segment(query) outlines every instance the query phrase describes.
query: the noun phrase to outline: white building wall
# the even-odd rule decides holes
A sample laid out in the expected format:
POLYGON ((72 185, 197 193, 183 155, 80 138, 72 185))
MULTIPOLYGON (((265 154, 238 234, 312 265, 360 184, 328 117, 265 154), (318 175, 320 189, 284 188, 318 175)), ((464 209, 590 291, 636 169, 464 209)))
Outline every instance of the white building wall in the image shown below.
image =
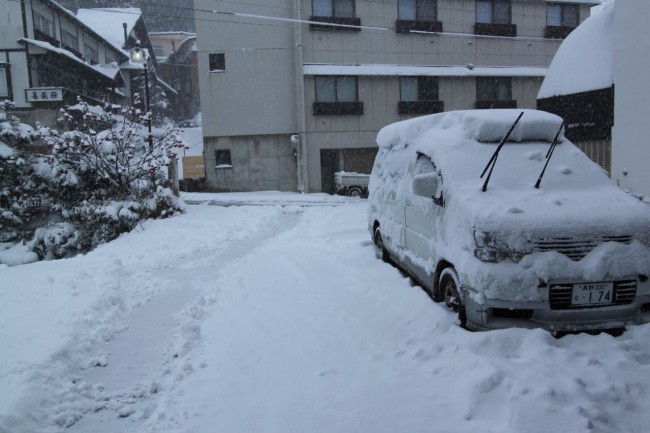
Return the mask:
POLYGON ((618 0, 615 5, 614 60, 615 105, 614 124, 612 131, 612 178, 623 188, 639 196, 643 195, 646 199, 650 198, 650 123, 647 118, 650 114, 650 81, 647 74, 650 69, 650 34, 647 29, 650 21, 650 3, 646 0, 618 0))
MULTIPOLYGON (((231 148, 237 141, 231 137, 258 135, 272 146, 277 135, 300 133, 307 176, 307 191, 322 191, 321 154, 332 149, 376 149, 375 134, 384 125, 407 117, 398 114, 399 78, 395 76, 367 76, 358 78, 358 95, 364 111, 362 115, 314 115, 312 105, 315 101, 313 75, 301 76, 297 61, 307 64, 363 64, 476 66, 548 67, 562 40, 545 39, 547 1, 543 0, 512 1, 512 23, 517 26, 517 37, 484 38, 473 35, 476 17, 474 0, 438 0, 438 20, 443 22, 443 32, 438 34, 396 33, 397 1, 374 1, 356 0, 356 16, 365 27, 382 27, 386 29, 363 28, 359 31, 315 30, 302 23, 299 35, 292 23, 226 15, 210 16, 197 12, 197 37, 202 110, 206 148, 206 164, 208 182, 215 178, 210 165, 215 150, 231 148), (208 59, 211 52, 225 52, 226 72, 208 72, 208 59), (301 84, 304 84, 304 97, 300 100, 301 84), (216 19, 214 24, 205 18, 216 19)), ((243 3, 208 0, 195 0, 196 10, 216 9, 222 12, 239 12, 269 17, 296 18, 295 7, 299 6, 301 19, 308 20, 312 13, 312 0, 255 0, 243 3)), ((474 108, 476 100, 476 78, 460 77, 440 77, 440 95, 445 111, 474 108)), ((520 108, 534 108, 542 77, 519 77, 514 74, 512 81, 512 97, 520 108)), ((580 4, 580 21, 589 17, 589 5, 580 4)), ((239 188, 243 179, 232 169, 239 188)), ((233 150, 233 157, 245 153, 233 150)))

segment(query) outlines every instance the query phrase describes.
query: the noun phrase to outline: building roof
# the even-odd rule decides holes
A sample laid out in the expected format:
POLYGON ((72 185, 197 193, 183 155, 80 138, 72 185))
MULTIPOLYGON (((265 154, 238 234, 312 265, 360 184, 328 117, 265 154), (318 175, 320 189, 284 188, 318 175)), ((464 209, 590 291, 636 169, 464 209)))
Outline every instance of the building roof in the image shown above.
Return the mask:
POLYGON ((549 67, 548 73, 538 93, 538 99, 584 92, 608 88, 613 85, 613 41, 614 5, 608 5, 600 12, 590 17, 574 30, 562 43, 549 67))
POLYGON ((63 56, 85 68, 93 71, 111 80, 116 79, 120 73, 119 67, 116 65, 102 65, 100 64, 92 65, 82 60, 71 52, 65 49, 56 47, 49 43, 39 40, 23 38, 18 42, 29 44, 43 49, 50 52, 63 56))
POLYGON ((422 66, 379 64, 343 65, 335 64, 304 64, 303 69, 304 75, 344 75, 367 76, 443 76, 464 77, 491 76, 514 77, 546 77, 547 68, 539 67, 496 67, 467 65, 463 66, 422 66))
POLYGON ((78 9, 76 17, 84 24, 92 28, 103 38, 116 48, 122 50, 125 42, 124 38, 123 23, 127 24, 126 31, 129 35, 143 15, 139 8, 95 8, 93 9, 78 9))

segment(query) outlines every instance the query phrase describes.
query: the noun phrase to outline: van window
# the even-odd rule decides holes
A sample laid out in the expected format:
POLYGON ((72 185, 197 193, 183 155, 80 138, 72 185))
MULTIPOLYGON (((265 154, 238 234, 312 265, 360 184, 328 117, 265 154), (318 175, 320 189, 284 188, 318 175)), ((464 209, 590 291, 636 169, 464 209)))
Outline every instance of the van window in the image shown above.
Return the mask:
POLYGON ((424 174, 433 172, 437 171, 435 166, 429 157, 423 154, 418 154, 418 156, 414 166, 413 174, 416 175, 424 174))

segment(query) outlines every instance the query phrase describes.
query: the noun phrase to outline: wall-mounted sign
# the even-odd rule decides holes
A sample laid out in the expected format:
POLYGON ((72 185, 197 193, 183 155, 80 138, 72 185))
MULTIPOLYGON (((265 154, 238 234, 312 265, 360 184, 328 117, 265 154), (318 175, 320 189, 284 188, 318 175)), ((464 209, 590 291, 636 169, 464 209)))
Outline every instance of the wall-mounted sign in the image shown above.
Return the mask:
POLYGON ((27 102, 42 102, 63 101, 63 88, 45 87, 40 88, 31 88, 25 89, 27 102))

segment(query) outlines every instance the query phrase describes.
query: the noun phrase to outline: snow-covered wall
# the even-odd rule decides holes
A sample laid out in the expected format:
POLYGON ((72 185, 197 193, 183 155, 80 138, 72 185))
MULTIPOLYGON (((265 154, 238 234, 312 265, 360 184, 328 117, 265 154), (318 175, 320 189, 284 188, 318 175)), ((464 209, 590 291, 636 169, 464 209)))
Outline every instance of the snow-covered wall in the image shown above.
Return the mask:
POLYGON ((614 65, 613 70, 615 86, 615 122, 612 132, 612 178, 623 188, 629 190, 635 194, 650 197, 650 123, 648 117, 650 110, 650 81, 647 74, 650 69, 650 33, 646 30, 650 19, 650 3, 646 0, 626 0, 616 2, 614 25, 615 32, 614 41, 614 65))

